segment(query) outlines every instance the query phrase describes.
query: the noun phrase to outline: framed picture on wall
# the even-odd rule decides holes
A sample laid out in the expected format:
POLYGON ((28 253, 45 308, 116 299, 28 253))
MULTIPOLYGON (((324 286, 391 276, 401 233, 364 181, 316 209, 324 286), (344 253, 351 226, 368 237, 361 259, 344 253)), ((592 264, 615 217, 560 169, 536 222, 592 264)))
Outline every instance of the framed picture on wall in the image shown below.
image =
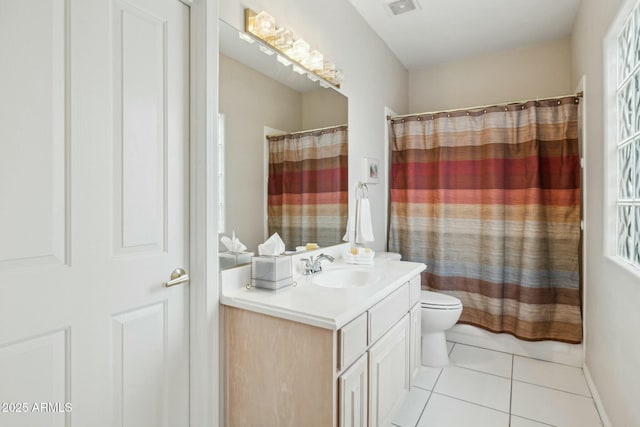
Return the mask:
POLYGON ((363 182, 367 184, 377 184, 379 181, 379 160, 374 158, 363 157, 362 163, 363 165, 363 182))

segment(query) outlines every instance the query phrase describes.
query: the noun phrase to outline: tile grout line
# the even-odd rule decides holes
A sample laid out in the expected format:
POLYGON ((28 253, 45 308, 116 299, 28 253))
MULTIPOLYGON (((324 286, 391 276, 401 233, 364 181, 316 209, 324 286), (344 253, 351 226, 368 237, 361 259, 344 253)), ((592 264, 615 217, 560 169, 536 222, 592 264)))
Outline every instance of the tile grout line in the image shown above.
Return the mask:
POLYGON ((587 396, 582 394, 564 390, 552 387, 550 387, 518 379, 512 379, 512 381, 516 381, 522 383, 531 385, 543 388, 560 392, 570 394, 576 396, 585 398, 593 400, 593 396, 587 396))
POLYGON ((505 414, 509 416, 510 416, 509 412, 491 407, 487 406, 477 403, 452 396, 438 392, 432 392, 432 395, 435 394, 462 402, 463 402, 480 407, 487 409, 505 414))
POLYGON ((417 427, 424 414, 424 413, 429 402, 434 393, 433 389, 435 389, 437 383, 444 369, 442 368, 441 368, 437 378, 433 385, 428 398, 427 399, 419 417, 416 423, 415 427, 417 427))
POLYGON ((462 366, 458 365, 451 365, 448 367, 453 367, 462 369, 474 372, 485 374, 504 379, 511 379, 510 377, 506 376, 499 375, 492 373, 475 369, 462 366))
MULTIPOLYGON (((513 356, 514 354, 506 351, 490 349, 485 347, 481 347, 477 345, 473 345, 464 343, 460 343, 452 341, 449 341, 457 345, 466 346, 494 352, 506 354, 513 356)), ((527 356, 523 356, 521 357, 525 357, 527 356)), ((553 363, 555 362, 551 362, 549 363, 553 363)))
POLYGON ((537 420, 527 417, 519 415, 515 415, 511 414, 512 416, 516 416, 518 418, 524 419, 530 421, 546 426, 553 427, 559 427, 552 424, 548 424, 548 423, 537 420))
POLYGON ((511 357, 512 359, 511 373, 510 384, 510 392, 509 413, 509 426, 511 427, 513 414, 512 412, 513 392, 513 385, 514 363, 515 357, 512 353, 511 357))
POLYGON ((546 360, 530 356, 526 356, 513 353, 510 353, 506 351, 491 349, 484 347, 464 343, 460 343, 452 341, 448 341, 456 345, 466 346, 481 349, 510 355, 514 357, 520 357, 542 362, 560 365, 563 366, 578 369, 582 372, 582 368, 570 364, 546 360))
POLYGON ((432 390, 429 390, 433 393, 434 392, 440 378, 444 371, 444 368, 441 368, 439 373, 432 387, 432 390))
MULTIPOLYGON (((467 367, 455 364, 450 365, 449 367, 453 367, 470 371, 484 374, 504 379, 508 379, 540 387, 571 394, 592 399, 593 397, 582 394, 561 389, 547 386, 531 382, 513 378, 513 373, 514 363, 512 358, 512 372, 510 376, 505 376, 472 368, 467 367)), ((548 363, 553 363, 552 361, 548 363)))
MULTIPOLYGON (((477 372, 484 373, 495 376, 507 379, 511 378, 513 374, 506 376, 501 375, 476 369, 463 366, 455 364, 454 364, 450 366, 453 366, 477 372)), ((512 358, 512 372, 513 370, 513 362, 514 354, 488 349, 476 346, 470 346, 466 344, 461 344, 459 345, 464 346, 473 347, 482 350, 493 352, 500 353, 508 355, 512 358)), ((460 343, 455 343, 456 345, 460 343)))
POLYGON ((542 359, 534 357, 514 354, 514 356, 532 360, 540 362, 545 363, 553 364, 576 369, 580 370, 582 373, 583 369, 581 367, 573 365, 566 363, 556 362, 542 359))
POLYGON ((430 400, 432 395, 433 395, 433 391, 430 391, 429 396, 423 407, 419 417, 418 418, 415 423, 414 427, 418 427, 418 423, 419 424, 422 417, 430 400))

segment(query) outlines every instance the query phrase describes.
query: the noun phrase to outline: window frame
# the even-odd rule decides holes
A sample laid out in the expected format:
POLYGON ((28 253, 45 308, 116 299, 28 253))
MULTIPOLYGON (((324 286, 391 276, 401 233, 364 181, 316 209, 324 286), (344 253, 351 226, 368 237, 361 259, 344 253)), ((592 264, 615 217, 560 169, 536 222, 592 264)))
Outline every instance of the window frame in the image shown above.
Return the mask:
POLYGON ((623 3, 604 40, 604 52, 605 142, 604 147, 605 169, 604 240, 605 256, 640 277, 640 204, 640 172, 632 179, 632 198, 620 197, 620 169, 618 149, 625 146, 630 146, 632 150, 632 158, 631 175, 640 162, 640 0, 628 0, 623 3), (631 206, 630 232, 633 238, 629 259, 619 253, 619 206, 631 206), (635 88, 628 113, 631 117, 630 126, 630 134, 620 138, 620 109, 619 96, 628 86, 634 84, 635 88), (628 25, 633 26, 632 42, 626 52, 635 56, 628 73, 622 75, 619 69, 621 48, 619 40, 628 25))

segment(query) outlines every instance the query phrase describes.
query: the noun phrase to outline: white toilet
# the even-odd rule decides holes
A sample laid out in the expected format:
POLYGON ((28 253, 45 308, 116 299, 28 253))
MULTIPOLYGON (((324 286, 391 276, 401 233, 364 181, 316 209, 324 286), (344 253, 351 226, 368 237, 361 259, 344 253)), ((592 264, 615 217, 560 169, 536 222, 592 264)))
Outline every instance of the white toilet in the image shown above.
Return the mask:
POLYGON ((423 290, 421 293, 421 333, 422 337, 421 360, 422 365, 437 367, 443 367, 449 364, 445 335, 445 331, 454 326, 460 317, 463 307, 461 301, 457 298, 446 294, 423 290))

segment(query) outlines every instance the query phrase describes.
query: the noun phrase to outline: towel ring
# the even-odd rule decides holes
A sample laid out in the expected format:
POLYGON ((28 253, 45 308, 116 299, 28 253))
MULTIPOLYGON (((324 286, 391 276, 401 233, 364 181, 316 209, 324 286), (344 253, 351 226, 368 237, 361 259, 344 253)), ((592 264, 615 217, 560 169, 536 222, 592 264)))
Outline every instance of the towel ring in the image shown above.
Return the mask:
POLYGON ((359 181, 356 191, 356 197, 357 201, 359 199, 368 198, 368 187, 366 183, 360 182, 359 181))

